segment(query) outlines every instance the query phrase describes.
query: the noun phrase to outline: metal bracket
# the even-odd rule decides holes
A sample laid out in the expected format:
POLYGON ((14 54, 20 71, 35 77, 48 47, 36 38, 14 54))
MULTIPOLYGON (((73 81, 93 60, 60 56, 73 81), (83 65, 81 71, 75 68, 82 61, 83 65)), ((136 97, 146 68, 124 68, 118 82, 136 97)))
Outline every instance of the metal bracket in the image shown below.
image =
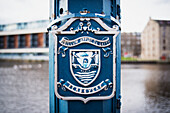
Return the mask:
POLYGON ((117 107, 117 109, 120 109, 121 107, 121 95, 118 96, 120 97, 116 99, 117 107))

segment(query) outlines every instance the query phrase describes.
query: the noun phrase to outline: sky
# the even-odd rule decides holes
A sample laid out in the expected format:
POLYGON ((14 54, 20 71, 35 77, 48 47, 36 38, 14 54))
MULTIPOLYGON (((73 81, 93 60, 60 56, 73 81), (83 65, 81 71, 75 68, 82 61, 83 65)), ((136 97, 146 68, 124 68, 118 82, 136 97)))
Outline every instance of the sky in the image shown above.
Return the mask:
MULTIPOLYGON (((153 19, 170 20, 170 0, 121 0, 121 18, 122 16, 121 22, 122 32, 142 32, 144 28, 149 20, 150 16, 153 19)), ((0 24, 7 24, 21 22, 27 22, 37 20, 44 20, 49 18, 49 0, 0 0, 0 24)))

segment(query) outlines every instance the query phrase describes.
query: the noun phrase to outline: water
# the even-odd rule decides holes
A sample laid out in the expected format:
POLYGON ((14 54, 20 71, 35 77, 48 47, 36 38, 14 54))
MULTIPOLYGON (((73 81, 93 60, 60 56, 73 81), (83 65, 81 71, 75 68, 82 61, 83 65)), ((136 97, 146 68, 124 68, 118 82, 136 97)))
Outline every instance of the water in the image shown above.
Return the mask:
POLYGON ((170 65, 164 65, 152 64, 154 65, 149 64, 145 65, 122 65, 122 95, 123 97, 122 102, 123 100, 122 111, 124 113, 170 113, 170 65))
POLYGON ((1 60, 0 65, 0 113, 48 113, 48 92, 49 88, 48 75, 48 63, 46 62, 42 63, 38 63, 18 62, 2 62, 1 60))
MULTIPOLYGON (((48 99, 49 94, 48 89, 49 91, 48 62, 10 62, 0 61, 0 113, 47 113, 49 110, 49 97, 48 99)), ((153 65, 149 64, 145 65, 127 65, 123 64, 122 67, 122 113, 169 113, 170 111, 170 65, 153 65)))

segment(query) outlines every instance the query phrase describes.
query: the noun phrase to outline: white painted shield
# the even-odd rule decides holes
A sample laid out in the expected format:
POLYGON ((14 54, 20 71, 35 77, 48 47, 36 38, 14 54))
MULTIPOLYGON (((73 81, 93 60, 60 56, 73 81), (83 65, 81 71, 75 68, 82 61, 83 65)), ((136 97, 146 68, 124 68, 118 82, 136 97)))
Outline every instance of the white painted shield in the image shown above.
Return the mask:
POLYGON ((100 69, 100 49, 70 49, 70 69, 73 76, 76 81, 80 84, 84 86, 87 86, 94 82, 98 75, 99 75, 100 69))

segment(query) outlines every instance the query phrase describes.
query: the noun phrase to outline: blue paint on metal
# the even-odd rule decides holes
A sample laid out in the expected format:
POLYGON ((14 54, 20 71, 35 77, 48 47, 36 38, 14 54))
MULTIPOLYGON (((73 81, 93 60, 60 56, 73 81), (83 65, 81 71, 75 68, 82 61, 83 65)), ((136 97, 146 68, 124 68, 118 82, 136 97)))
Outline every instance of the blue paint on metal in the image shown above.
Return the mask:
MULTIPOLYGON (((50 33, 49 38, 49 92, 50 92, 49 96, 50 100, 49 99, 50 107, 50 113, 95 113, 93 112, 100 113, 120 113, 120 108, 118 108, 120 97, 121 92, 120 91, 121 87, 120 86, 121 79, 120 75, 121 75, 120 71, 121 67, 121 42, 120 44, 121 39, 119 38, 121 38, 120 33, 116 38, 116 89, 115 96, 111 99, 107 100, 89 101, 89 102, 85 104, 81 101, 77 100, 72 101, 60 100, 57 98, 54 92, 54 61, 54 38, 50 33)), ((55 7, 50 10, 50 15, 52 23, 48 26, 48 30, 51 30, 51 26, 56 25, 60 27, 66 23, 70 18, 79 17, 93 17, 102 19, 103 22, 110 27, 114 25, 119 25, 119 22, 114 22, 110 19, 113 17, 117 21, 115 18, 120 18, 120 0, 68 0, 68 12, 71 14, 64 16, 60 16, 59 11, 60 11, 59 6, 60 8, 62 7, 58 0, 51 0, 51 7, 55 7), (81 11, 83 12, 85 8, 89 11, 91 13, 83 14, 78 13, 81 11)), ((69 57, 67 56, 64 58, 68 60, 62 60, 62 57, 58 55, 58 58, 61 59, 58 64, 62 66, 63 63, 67 63, 69 61, 69 57)), ((76 35, 63 35, 64 36, 69 37, 69 39, 74 39, 74 37, 86 36, 84 33, 80 34, 77 33, 76 35)), ((82 44, 83 45, 79 48, 87 48, 85 49, 95 48, 91 45, 86 46, 82 44)), ((75 24, 72 24, 71 27, 75 28, 79 22, 75 20, 75 24)), ((77 82, 73 82, 76 80, 71 80, 72 78, 68 76, 65 79, 69 78, 74 84, 79 85, 77 82)), ((94 25, 98 27, 102 30, 104 30, 103 28, 98 25, 94 22, 92 22, 93 24, 94 25)), ((58 73, 63 73, 67 75, 69 75, 70 72, 65 71, 61 72, 61 71, 58 73)), ((98 35, 97 38, 99 39, 103 39, 101 38, 105 35, 98 35)), ((66 66, 61 70, 66 70, 70 66, 66 66)), ((58 39, 61 40, 62 38, 62 34, 60 37, 58 34, 58 39)), ((103 61, 102 64, 107 65, 106 62, 108 61, 103 61)), ((93 34, 89 32, 89 36, 93 36, 93 34)), ((73 95, 75 94, 70 92, 69 95, 73 95)), ((104 79, 99 77, 98 80, 101 80, 104 79)), ((66 93, 61 90, 59 91, 63 93, 64 94, 66 93)), ((70 30, 70 27, 65 31, 70 30)), ((104 93, 103 93, 103 95, 108 95, 104 93)), ((84 97, 88 97, 86 96, 81 96, 84 97)), ((95 84, 94 82, 92 85, 95 84)), ((113 42, 112 39, 111 42, 113 42)), ((104 54, 103 52, 102 55, 104 54)), ((98 94, 93 94, 96 95, 98 94)))
MULTIPOLYGON (((55 24, 60 22, 64 20, 67 20, 71 18, 78 17, 92 17, 90 18, 95 17, 98 18, 96 17, 100 18, 108 20, 107 21, 112 19, 110 18, 112 18, 116 19, 114 17, 101 14, 96 13, 92 13, 88 14, 88 13, 84 15, 83 15, 79 13, 73 13, 75 14, 70 14, 56 19, 51 22, 48 26, 47 29, 50 30, 52 25, 56 25, 55 24)), ((58 25, 59 27, 63 25, 65 23, 58 25)), ((114 23, 118 25, 119 21, 115 20, 118 22, 116 23, 114 23)), ((109 23, 108 26, 109 26, 113 25, 109 23)))
POLYGON ((120 111, 120 109, 118 105, 119 105, 119 100, 121 97, 121 91, 120 93, 121 89, 121 85, 120 87, 121 83, 121 35, 120 33, 117 37, 116 44, 116 49, 117 47, 116 52, 116 67, 117 65, 116 70, 116 76, 117 74, 116 79, 116 113, 119 113, 120 111))
POLYGON ((82 103, 84 102, 78 101, 68 101, 69 103, 69 108, 68 108, 70 113, 102 113, 103 112, 103 108, 102 105, 103 107, 103 102, 101 101, 90 101, 86 104, 82 103))
POLYGON ((90 10, 90 13, 102 13, 103 9, 102 10, 103 6, 102 7, 103 3, 103 0, 68 0, 68 5, 69 3, 68 7, 68 10, 72 13, 78 13, 84 9, 82 8, 86 8, 89 12, 90 10))
POLYGON ((105 15, 110 15, 110 12, 112 12, 111 1, 112 0, 103 0, 103 10, 105 15), (110 7, 109 8, 109 6, 110 6, 110 7))
POLYGON ((49 109, 50 113, 56 113, 56 111, 58 107, 55 107, 58 105, 56 101, 56 97, 54 91, 54 38, 51 33, 50 35, 49 33, 49 106, 50 108, 49 109))
MULTIPOLYGON (((56 97, 54 91, 54 36, 53 38, 52 34, 49 33, 49 112, 52 113, 57 113, 58 111, 58 106, 57 108, 58 102, 57 104, 56 97)), ((50 0, 50 22, 54 20, 54 16, 53 15, 55 11, 54 9, 55 5, 53 4, 55 4, 54 0, 50 0)))
POLYGON ((104 100, 103 103, 103 113, 112 113, 112 106, 113 102, 112 104, 112 99, 108 99, 110 100, 104 100))
POLYGON ((116 18, 116 11, 117 13, 116 8, 116 0, 112 0, 112 6, 111 4, 112 10, 111 15, 116 18))
POLYGON ((68 101, 63 100, 59 100, 59 113, 68 113, 68 101), (63 108, 64 108, 64 109, 63 110, 63 108))
POLYGON ((54 1, 55 5, 55 8, 54 6, 55 10, 55 14, 54 12, 55 15, 54 18, 56 19, 58 15, 59 17, 59 9, 60 11, 59 6, 59 0, 54 0, 55 2, 54 1))

